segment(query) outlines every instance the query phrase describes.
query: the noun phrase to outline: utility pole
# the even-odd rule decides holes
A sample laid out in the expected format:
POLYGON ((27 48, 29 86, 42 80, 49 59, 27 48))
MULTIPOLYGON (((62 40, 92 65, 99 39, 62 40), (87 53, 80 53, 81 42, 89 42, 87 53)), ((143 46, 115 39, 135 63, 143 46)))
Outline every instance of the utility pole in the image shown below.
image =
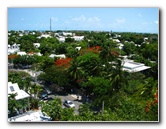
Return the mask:
POLYGON ((102 103, 102 115, 104 112, 104 100, 102 103))
POLYGON ((13 69, 13 64, 14 66, 13 62, 13 58, 11 58, 12 62, 11 66, 12 64, 12 71, 13 69))
POLYGON ((36 71, 36 65, 35 67, 35 84, 37 84, 37 80, 36 71))

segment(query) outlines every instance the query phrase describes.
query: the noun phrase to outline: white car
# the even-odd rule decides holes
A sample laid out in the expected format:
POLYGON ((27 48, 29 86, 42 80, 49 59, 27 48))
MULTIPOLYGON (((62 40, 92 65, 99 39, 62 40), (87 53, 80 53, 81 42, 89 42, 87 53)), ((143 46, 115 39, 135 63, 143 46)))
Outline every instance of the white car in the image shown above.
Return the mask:
POLYGON ((67 107, 71 108, 75 108, 75 104, 72 102, 68 100, 64 100, 63 104, 67 107))

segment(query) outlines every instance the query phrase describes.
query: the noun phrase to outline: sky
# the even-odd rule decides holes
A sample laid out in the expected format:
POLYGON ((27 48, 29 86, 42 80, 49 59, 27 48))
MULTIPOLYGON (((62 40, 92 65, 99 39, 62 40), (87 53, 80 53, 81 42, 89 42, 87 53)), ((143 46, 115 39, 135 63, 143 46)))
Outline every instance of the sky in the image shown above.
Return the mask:
POLYGON ((125 32, 135 32, 154 33, 158 33, 159 29, 159 8, 149 8, 151 7, 143 8, 144 7, 138 8, 104 8, 106 7, 100 8, 70 8, 72 7, 68 8, 57 7, 55 8, 8 8, 8 30, 50 30, 50 18, 51 20, 51 30, 89 30, 102 31, 125 32))

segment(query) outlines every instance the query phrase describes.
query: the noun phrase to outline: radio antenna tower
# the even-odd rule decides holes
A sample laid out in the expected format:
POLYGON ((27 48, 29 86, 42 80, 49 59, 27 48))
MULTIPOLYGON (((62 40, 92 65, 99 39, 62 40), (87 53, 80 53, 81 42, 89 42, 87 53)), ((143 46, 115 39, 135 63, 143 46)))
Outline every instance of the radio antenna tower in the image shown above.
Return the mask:
POLYGON ((50 33, 51 31, 51 17, 50 19, 50 33))

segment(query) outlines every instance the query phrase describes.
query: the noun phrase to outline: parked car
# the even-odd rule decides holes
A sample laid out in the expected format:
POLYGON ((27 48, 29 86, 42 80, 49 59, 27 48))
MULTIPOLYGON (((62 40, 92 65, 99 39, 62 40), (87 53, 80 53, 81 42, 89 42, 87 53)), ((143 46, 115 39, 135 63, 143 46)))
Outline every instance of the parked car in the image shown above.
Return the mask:
POLYGON ((39 94, 39 98, 44 99, 44 100, 48 99, 48 94, 46 92, 42 92, 39 94))
POLYGON ((64 100, 63 105, 65 105, 67 107, 71 108, 75 108, 75 104, 72 102, 68 100, 64 100))

